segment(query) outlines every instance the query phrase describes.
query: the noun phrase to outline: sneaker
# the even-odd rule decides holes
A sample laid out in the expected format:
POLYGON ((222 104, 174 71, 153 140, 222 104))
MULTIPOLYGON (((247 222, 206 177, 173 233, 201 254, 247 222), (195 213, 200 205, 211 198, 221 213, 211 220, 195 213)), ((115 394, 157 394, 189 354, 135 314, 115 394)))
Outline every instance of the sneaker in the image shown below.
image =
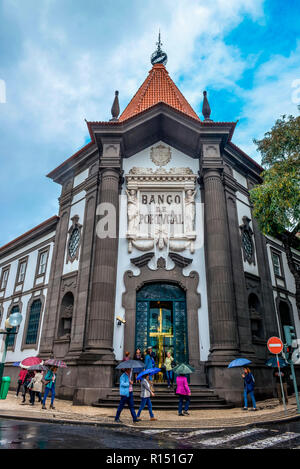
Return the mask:
POLYGON ((134 423, 141 421, 142 420, 138 418, 135 420, 133 420, 133 424, 134 423))
POLYGON ((157 421, 158 419, 154 417, 150 418, 151 421, 157 421))
POLYGON ((119 419, 115 419, 114 421, 118 423, 122 423, 123 422, 119 419))
POLYGON ((44 405, 42 405, 42 409, 47 410, 46 406, 44 405))
POLYGON ((178 416, 184 416, 184 414, 183 413, 179 413, 178 416))
POLYGON ((248 411, 248 409, 249 408, 245 407, 241 410, 246 411, 248 411))
POLYGON ((257 411, 257 409, 255 408, 251 408, 250 411, 257 411))
POLYGON ((188 411, 184 411, 183 414, 186 415, 190 415, 188 411))
POLYGON ((55 410, 56 408, 52 405, 50 405, 50 409, 51 409, 55 410))

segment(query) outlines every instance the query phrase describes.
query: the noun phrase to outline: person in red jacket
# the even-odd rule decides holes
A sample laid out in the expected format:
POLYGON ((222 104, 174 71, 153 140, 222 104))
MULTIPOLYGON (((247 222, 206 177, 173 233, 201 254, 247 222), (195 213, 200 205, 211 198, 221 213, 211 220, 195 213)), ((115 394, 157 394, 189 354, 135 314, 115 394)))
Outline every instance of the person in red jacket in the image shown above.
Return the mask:
POLYGON ((179 396, 178 413, 179 416, 189 415, 188 411, 190 402, 191 391, 190 390, 187 379, 185 375, 178 375, 176 379, 176 392, 179 396), (182 410, 184 400, 185 398, 185 405, 183 413, 182 410))
POLYGON ((18 384, 15 397, 18 397, 21 387, 24 383, 25 378, 27 374, 27 370, 25 369, 21 369, 19 374, 18 377, 18 384))

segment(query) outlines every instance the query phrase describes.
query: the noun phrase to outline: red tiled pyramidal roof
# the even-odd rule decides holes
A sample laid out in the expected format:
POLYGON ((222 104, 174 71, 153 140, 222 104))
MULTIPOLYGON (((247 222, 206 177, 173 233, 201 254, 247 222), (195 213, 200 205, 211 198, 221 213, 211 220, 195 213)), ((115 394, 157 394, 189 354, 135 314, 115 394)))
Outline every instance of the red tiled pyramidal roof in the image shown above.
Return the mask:
POLYGON ((118 122, 122 122, 136 115, 160 102, 163 102, 195 119, 200 120, 197 115, 169 76, 168 72, 163 64, 155 64, 150 71, 148 76, 135 95, 125 109, 119 118, 118 122))

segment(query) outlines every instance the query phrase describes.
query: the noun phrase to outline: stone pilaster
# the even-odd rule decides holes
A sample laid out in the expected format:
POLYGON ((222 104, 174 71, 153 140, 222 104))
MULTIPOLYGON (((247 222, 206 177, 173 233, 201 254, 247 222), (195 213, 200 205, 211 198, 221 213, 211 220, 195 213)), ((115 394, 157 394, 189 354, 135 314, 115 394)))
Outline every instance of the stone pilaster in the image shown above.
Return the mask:
POLYGON ((209 361, 227 362, 238 353, 238 339, 236 323, 236 311, 234 295, 229 236, 224 188, 222 180, 223 165, 218 144, 203 144, 203 154, 202 173, 204 190, 205 218, 205 244, 207 271, 208 300, 211 343, 209 361))
POLYGON ((68 233, 68 228, 71 204, 72 196, 72 180, 68 180, 63 186, 61 196, 59 200, 60 204, 60 208, 59 215, 60 219, 57 226, 54 249, 52 259, 48 290, 42 329, 40 347, 40 352, 39 356, 43 358, 49 358, 53 352, 53 343, 57 335, 57 331, 59 308, 58 302, 60 297, 61 276, 63 271, 66 242, 68 233))
POLYGON ((239 346, 241 355, 250 359, 254 354, 254 350, 252 342, 252 338, 251 327, 247 297, 247 290, 243 265, 241 239, 236 201, 236 195, 237 187, 236 182, 232 175, 231 170, 227 165, 224 172, 224 185, 227 210, 229 234, 232 268, 234 287, 234 294, 235 300, 237 325, 239 340, 239 346))

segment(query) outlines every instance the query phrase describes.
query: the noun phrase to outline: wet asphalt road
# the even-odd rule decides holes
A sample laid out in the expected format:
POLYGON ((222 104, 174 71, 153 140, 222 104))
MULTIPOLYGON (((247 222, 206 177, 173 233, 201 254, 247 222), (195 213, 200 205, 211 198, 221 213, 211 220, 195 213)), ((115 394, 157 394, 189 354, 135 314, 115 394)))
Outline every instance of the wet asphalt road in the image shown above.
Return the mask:
POLYGON ((185 451, 191 449, 300 449, 300 421, 283 424, 266 425, 247 428, 217 429, 200 429, 191 431, 181 430, 172 431, 160 430, 151 430, 103 427, 94 427, 82 425, 72 425, 52 424, 14 420, 6 420, 0 419, 0 449, 127 449, 147 449, 156 450, 169 449, 185 451))

